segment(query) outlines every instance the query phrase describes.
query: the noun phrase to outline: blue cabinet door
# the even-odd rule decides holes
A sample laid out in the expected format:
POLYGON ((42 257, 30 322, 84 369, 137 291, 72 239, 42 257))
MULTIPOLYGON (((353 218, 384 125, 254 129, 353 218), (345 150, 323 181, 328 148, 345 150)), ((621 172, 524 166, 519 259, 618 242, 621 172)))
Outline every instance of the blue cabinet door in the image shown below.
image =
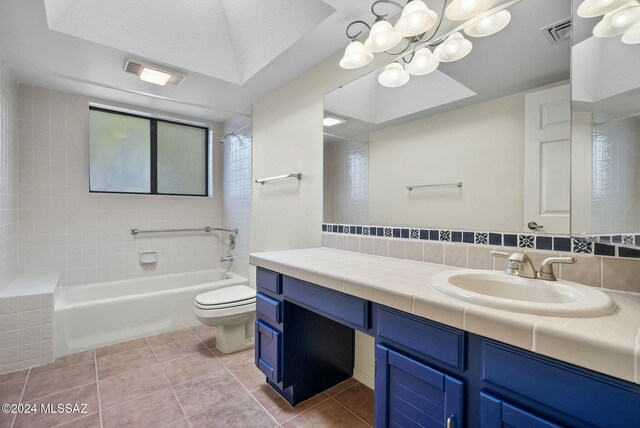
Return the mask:
POLYGON ((282 333, 260 320, 255 323, 256 329, 256 333, 255 362, 257 367, 273 382, 278 383, 281 381, 282 351, 282 333))
POLYGON ((376 428, 389 427, 440 427, 459 428, 463 426, 463 383, 413 359, 392 350, 382 345, 376 345, 376 365, 375 424, 376 428))
POLYGON ((548 421, 541 417, 510 404, 489 394, 483 392, 481 395, 480 409, 481 415, 481 426, 484 428, 504 428, 508 427, 519 428, 560 428, 560 426, 548 421))

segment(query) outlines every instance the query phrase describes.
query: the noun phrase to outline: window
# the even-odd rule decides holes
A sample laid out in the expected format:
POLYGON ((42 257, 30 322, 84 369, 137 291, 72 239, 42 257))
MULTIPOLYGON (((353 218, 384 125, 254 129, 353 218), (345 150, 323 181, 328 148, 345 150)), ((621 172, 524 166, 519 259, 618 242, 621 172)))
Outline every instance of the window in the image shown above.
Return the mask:
POLYGON ((94 107, 90 107, 90 192, 124 193, 197 196, 208 196, 208 128, 190 125, 94 107))

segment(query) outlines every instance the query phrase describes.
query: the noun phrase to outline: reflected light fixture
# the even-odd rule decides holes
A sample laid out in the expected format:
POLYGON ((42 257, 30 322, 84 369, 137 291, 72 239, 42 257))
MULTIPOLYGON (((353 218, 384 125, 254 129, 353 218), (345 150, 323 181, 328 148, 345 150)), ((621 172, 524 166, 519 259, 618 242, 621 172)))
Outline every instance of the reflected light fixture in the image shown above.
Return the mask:
MULTIPOLYGON (((379 76, 379 82, 388 87, 397 87, 407 83, 411 75, 423 75, 431 73, 438 68, 440 62, 452 62, 463 58, 471 52, 473 45, 459 31, 464 30, 469 37, 485 37, 496 33, 506 27, 511 19, 511 13, 505 9, 516 2, 500 2, 492 9, 497 0, 446 0, 436 2, 432 0, 408 0, 404 6, 392 0, 375 0, 370 7, 375 19, 372 25, 362 20, 354 20, 346 27, 346 35, 350 40, 339 63, 342 69, 355 69, 369 64, 374 58, 374 54, 383 52, 396 58, 395 62, 388 65, 379 76), (398 8, 401 12, 394 26, 387 20, 389 13, 380 9, 384 6, 398 8), (358 24, 370 32, 362 44, 358 39, 364 31, 351 30, 358 24), (432 1, 438 6, 438 11, 431 10, 427 4, 432 1), (442 28, 456 28, 455 34, 450 30, 438 31, 442 28), (448 25, 442 26, 444 20, 448 25), (450 21, 466 21, 462 23, 450 21)), ((614 2, 619 0, 590 0, 591 1, 614 2)))
POLYGON ((329 116, 325 116, 323 120, 323 126, 330 127, 338 125, 346 122, 346 120, 340 118, 329 116))
POLYGON ((440 63, 433 54, 428 48, 423 47, 417 50, 414 55, 412 59, 406 64, 405 68, 408 73, 412 75, 425 75, 430 73, 436 70, 440 63))
POLYGON ((144 67, 140 73, 139 78, 144 81, 158 85, 164 86, 168 82, 171 77, 171 74, 152 68, 148 67, 144 67))
POLYGON ((504 9, 496 13, 481 19, 473 24, 465 27, 464 32, 471 37, 485 37, 496 33, 505 28, 509 23, 511 19, 511 13, 507 10, 504 9))
POLYGON ((495 0, 453 0, 446 9, 445 14, 448 19, 455 21, 465 21, 470 19, 489 9, 493 4, 495 0))
POLYGON ((472 43, 468 40, 460 33, 456 32, 447 37, 443 43, 436 47, 433 55, 441 62, 453 62, 462 59, 470 53, 472 49, 472 43))
POLYGON ((628 44, 633 44, 640 43, 638 33, 640 33, 640 14, 640 3, 636 0, 585 0, 579 6, 577 12, 580 17, 587 18, 597 17, 603 15, 602 19, 597 23, 593 29, 593 36, 604 38, 616 36, 622 34, 622 42, 628 44))
POLYGON ((382 71, 378 77, 379 83, 385 87, 394 88, 402 86, 408 82, 410 78, 409 74, 402 66, 399 62, 395 61, 386 66, 383 72, 382 71))

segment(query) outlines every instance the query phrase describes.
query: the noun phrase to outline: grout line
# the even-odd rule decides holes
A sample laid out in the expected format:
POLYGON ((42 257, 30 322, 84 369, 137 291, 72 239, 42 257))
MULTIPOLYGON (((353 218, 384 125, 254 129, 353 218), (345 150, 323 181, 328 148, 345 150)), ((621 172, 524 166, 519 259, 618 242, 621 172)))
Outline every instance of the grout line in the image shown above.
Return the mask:
POLYGON ((158 363, 165 378, 168 384, 173 396, 178 404, 186 420, 189 427, 191 427, 191 423, 180 401, 179 400, 167 375, 162 364, 158 360, 154 350, 149 341, 147 337, 144 337, 148 344, 154 357, 158 363))
POLYGON ((345 409, 359 420, 365 424, 366 426, 371 427, 371 425, 370 425, 356 414, 347 407, 333 397, 331 397, 336 403, 345 409))
MULTIPOLYGON (((29 368, 27 373, 27 377, 25 378, 24 383, 20 397, 17 404, 21 404, 24 396, 24 393, 26 390, 27 383, 29 379, 29 376, 31 372, 31 368, 29 368)), ((10 427, 13 427, 17 418, 17 412, 13 417, 12 421, 11 422, 10 427)))
POLYGON ((66 392, 89 385, 91 385, 97 382, 93 381, 91 382, 75 386, 74 387, 59 391, 54 392, 46 395, 34 398, 26 402, 30 402, 39 401, 60 393, 66 392))
POLYGON ((100 428, 104 427, 103 426, 102 414, 101 405, 100 395, 99 382, 97 358, 95 347, 93 351, 94 355, 94 366, 96 378, 96 386, 97 392, 98 408, 99 416, 100 428))

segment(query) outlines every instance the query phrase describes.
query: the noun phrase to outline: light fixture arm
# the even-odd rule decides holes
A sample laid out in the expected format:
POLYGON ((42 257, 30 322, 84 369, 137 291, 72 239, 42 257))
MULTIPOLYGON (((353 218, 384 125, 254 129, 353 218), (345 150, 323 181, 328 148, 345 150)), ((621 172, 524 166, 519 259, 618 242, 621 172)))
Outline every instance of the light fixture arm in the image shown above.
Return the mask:
POLYGON ((357 20, 352 22, 347 26, 346 30, 346 34, 349 39, 353 40, 360 36, 362 34, 362 30, 357 33, 358 34, 352 35, 350 33, 350 28, 356 24, 361 24, 365 26, 368 30, 371 30, 371 26, 369 25, 364 21, 360 20, 357 20))
POLYGON ((399 52, 395 52, 385 51, 384 52, 392 56, 402 55, 403 54, 412 47, 412 46, 414 42, 412 38, 408 39, 405 38, 406 42, 407 40, 407 45, 404 49, 399 52))
POLYGON ((404 7, 400 4, 391 0, 377 0, 372 4, 371 8, 371 12, 376 16, 376 20, 382 19, 388 16, 390 14, 379 14, 375 12, 375 9, 376 5, 381 4, 390 4, 395 6, 402 10, 404 7))
POLYGON ((424 40, 422 38, 426 33, 421 34, 417 36, 417 42, 426 43, 429 47, 439 44, 439 43, 432 45, 428 42, 431 42, 440 29, 442 24, 444 20, 444 16, 446 9, 448 1, 444 0, 441 13, 439 14, 439 18, 438 23, 431 35, 431 36, 424 40))

